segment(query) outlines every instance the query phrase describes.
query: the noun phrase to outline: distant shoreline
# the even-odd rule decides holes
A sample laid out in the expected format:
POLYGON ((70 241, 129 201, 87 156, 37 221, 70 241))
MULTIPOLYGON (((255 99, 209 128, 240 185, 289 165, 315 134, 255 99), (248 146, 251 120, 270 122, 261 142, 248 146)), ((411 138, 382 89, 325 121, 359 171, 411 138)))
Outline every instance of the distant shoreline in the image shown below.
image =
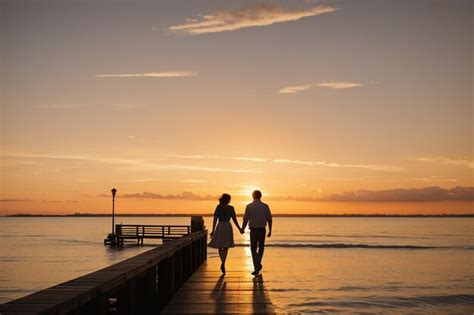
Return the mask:
MULTIPOLYGON (((397 214, 274 214, 273 217, 334 217, 338 218, 355 217, 368 218, 366 217, 389 218, 431 218, 435 217, 460 218, 474 218, 474 214, 397 214)), ((0 216, 1 217, 70 217, 74 218, 91 217, 110 217, 111 215, 102 213, 98 214, 86 213, 75 213, 73 214, 65 214, 61 215, 47 214, 15 214, 0 216)), ((136 214, 127 213, 123 214, 116 214, 115 217, 181 217, 198 216, 211 217, 212 213, 198 214, 191 214, 193 213, 183 214, 170 213, 164 214, 136 214)))

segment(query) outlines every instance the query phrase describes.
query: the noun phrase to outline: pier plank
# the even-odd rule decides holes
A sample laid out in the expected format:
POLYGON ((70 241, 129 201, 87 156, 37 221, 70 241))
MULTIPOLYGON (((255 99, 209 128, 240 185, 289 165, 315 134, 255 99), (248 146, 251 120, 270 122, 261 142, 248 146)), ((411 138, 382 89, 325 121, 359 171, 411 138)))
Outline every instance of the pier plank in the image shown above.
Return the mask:
POLYGON ((180 288, 173 298, 162 312, 162 314, 253 314, 259 313, 264 314, 270 314, 275 313, 275 311, 268 292, 264 284, 264 273, 256 277, 250 274, 252 270, 251 261, 251 257, 247 256, 244 249, 230 249, 226 267, 227 271, 224 277, 220 270, 220 261, 218 257, 209 258, 200 268, 196 270, 189 280, 180 288))

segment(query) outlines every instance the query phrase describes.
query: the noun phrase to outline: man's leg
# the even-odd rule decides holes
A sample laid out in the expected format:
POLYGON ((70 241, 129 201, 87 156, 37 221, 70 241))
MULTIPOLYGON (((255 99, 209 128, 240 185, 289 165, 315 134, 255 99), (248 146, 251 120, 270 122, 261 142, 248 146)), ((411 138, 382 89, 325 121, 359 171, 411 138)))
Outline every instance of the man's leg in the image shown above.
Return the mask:
POLYGON ((259 256, 257 252, 258 234, 258 230, 256 229, 250 229, 250 241, 251 251, 254 268, 254 270, 256 270, 260 263, 259 260, 260 262, 259 256))
POLYGON ((259 271, 262 267, 262 264, 261 264, 263 257, 265 243, 266 231, 265 229, 259 229, 258 237, 257 241, 258 245, 258 252, 259 262, 258 267, 259 271))

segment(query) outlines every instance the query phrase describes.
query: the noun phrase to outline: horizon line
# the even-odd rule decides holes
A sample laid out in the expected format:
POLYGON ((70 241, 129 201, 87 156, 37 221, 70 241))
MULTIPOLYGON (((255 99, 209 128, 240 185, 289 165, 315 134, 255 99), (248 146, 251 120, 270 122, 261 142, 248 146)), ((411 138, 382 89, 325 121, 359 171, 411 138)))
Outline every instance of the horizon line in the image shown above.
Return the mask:
MULTIPOLYGON (((362 214, 352 213, 332 214, 326 213, 315 214, 294 213, 277 213, 271 215, 274 217, 474 217, 474 214, 470 213, 463 213, 459 214, 453 213, 431 214, 424 214, 420 213, 414 214, 401 214, 393 213, 389 214, 377 213, 362 214)), ((0 217, 111 217, 111 214, 101 213, 80 213, 58 214, 14 214, 0 215, 0 217)), ((161 214, 135 213, 125 213, 121 214, 115 214, 115 217, 164 217, 168 216, 181 217, 195 216, 212 217, 213 213, 165 213, 161 214)), ((240 217, 244 215, 236 215, 240 217)))

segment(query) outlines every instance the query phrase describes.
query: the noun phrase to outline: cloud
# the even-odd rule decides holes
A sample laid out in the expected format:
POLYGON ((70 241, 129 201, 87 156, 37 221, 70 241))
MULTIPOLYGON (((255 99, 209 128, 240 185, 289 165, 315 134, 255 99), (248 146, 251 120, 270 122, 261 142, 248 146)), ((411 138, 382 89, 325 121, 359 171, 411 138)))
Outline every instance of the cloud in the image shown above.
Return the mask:
POLYGON ((281 159, 275 159, 256 157, 241 157, 231 156, 209 155, 202 155, 198 154, 196 155, 168 155, 168 157, 178 158, 185 159, 219 159, 230 160, 243 161, 256 162, 260 163, 269 162, 279 164, 293 164, 300 165, 315 166, 319 165, 333 167, 340 167, 341 165, 337 163, 330 163, 323 161, 305 161, 301 160, 281 159))
POLYGON ((347 89, 362 86, 364 85, 361 83, 342 81, 331 81, 329 82, 323 82, 314 84, 310 84, 291 86, 287 86, 280 89, 277 93, 282 94, 296 94, 305 91, 309 90, 315 87, 325 88, 338 89, 347 89))
POLYGON ((305 17, 315 16, 336 11, 340 9, 334 7, 322 5, 310 8, 297 10, 286 10, 280 7, 262 4, 258 5, 250 6, 241 9, 215 12, 207 15, 200 15, 195 18, 187 19, 186 23, 170 26, 168 31, 175 32, 179 32, 187 34, 196 35, 208 33, 213 33, 238 30, 243 28, 272 25, 271 24, 295 21, 305 17))
POLYGON ((151 139, 147 138, 142 138, 137 136, 131 135, 127 136, 127 137, 130 141, 134 141, 140 143, 144 143, 161 144, 166 143, 166 141, 162 140, 151 139))
POLYGON ((56 110, 68 108, 99 108, 103 107, 104 108, 108 107, 109 108, 128 109, 132 109, 140 107, 144 107, 147 106, 143 104, 125 103, 98 103, 94 104, 48 104, 44 105, 32 106, 35 108, 47 110, 56 110))
POLYGON ((68 104, 45 104, 47 105, 42 105, 34 106, 35 108, 44 109, 51 109, 68 108, 75 107, 78 105, 68 104))
POLYGON ((431 187, 404 189, 396 189, 375 191, 367 190, 362 190, 350 192, 345 192, 341 194, 336 194, 324 197, 323 200, 327 201, 350 202, 429 202, 452 201, 474 201, 474 187, 456 187, 451 189, 447 189, 436 186, 431 187))
POLYGON ((430 176, 430 177, 412 178, 406 179, 406 181, 414 181, 431 182, 457 182, 457 180, 453 178, 443 178, 435 176, 430 176))
POLYGON ((172 169, 179 169, 190 170, 201 171, 212 172, 233 173, 250 173, 257 174, 262 173, 264 172, 256 170, 240 169, 219 168, 213 167, 192 166, 188 165, 162 165, 161 168, 172 169))
POLYGON ((402 168, 398 166, 389 165, 385 165, 367 164, 368 165, 360 164, 345 164, 342 166, 352 168, 360 168, 378 171, 395 172, 401 171, 403 169, 402 168))
POLYGON ((304 85, 290 86, 284 87, 279 90, 278 93, 283 94, 294 94, 311 89, 314 85, 312 84, 306 84, 308 85, 304 85))
POLYGON ((197 76, 199 72, 183 71, 170 71, 166 72, 159 72, 141 73, 137 73, 115 74, 99 74, 95 75, 95 77, 104 78, 131 78, 140 77, 163 78, 167 78, 186 77, 190 77, 197 76))
POLYGON ((136 170, 149 171, 162 171, 178 169, 185 170, 210 172, 229 173, 248 173, 259 174, 264 172, 257 170, 234 168, 226 168, 175 164, 164 164, 137 159, 115 158, 101 157, 82 155, 62 155, 40 154, 4 154, 0 157, 18 158, 41 159, 77 160, 116 165, 123 165, 128 166, 136 170))
POLYGON ((195 184, 206 183, 207 181, 199 179, 185 179, 181 181, 184 183, 195 184))
POLYGON ((286 159, 274 159, 272 160, 274 163, 278 163, 291 164, 304 165, 313 166, 314 164, 314 162, 310 161, 294 160, 286 159))
MULTIPOLYGON (((320 197, 304 196, 276 196, 268 195, 264 198, 269 201, 286 201, 309 202, 432 202, 455 201, 474 201, 474 187, 456 187, 449 189, 434 186, 430 187, 401 189, 377 190, 362 190, 345 192, 338 194, 333 194, 320 197)), ((163 194, 150 192, 136 193, 117 195, 121 198, 142 199, 190 200, 201 201, 213 200, 217 200, 218 196, 208 195, 202 195, 189 191, 184 191, 183 193, 177 194, 163 194)), ((98 197, 111 197, 107 194, 102 194, 98 197)), ((234 194, 236 195, 238 200, 238 194, 234 194)))
MULTIPOLYGON (((174 194, 161 195, 163 194, 149 192, 137 193, 119 195, 118 197, 122 198, 143 199, 157 199, 180 200, 192 200, 196 201, 217 200, 219 196, 206 195, 202 195, 196 194, 190 191, 186 191, 180 194, 174 194)), ((104 197, 109 197, 109 195, 98 195, 104 197)))
POLYGON ((167 157, 183 159, 220 159, 233 160, 242 161, 263 162, 267 162, 271 160, 269 159, 262 158, 256 157, 240 157, 230 156, 210 155, 206 155, 196 154, 194 155, 167 155, 167 157))
POLYGON ((313 202, 432 202, 455 201, 474 201, 474 187, 457 187, 449 189, 442 188, 437 186, 432 187, 401 189, 380 190, 376 191, 370 190, 362 190, 345 192, 338 194, 333 194, 321 197, 317 197, 303 196, 299 197, 291 196, 269 196, 265 199, 276 201, 290 201, 313 202))
POLYGON ((455 159, 447 157, 419 157, 415 158, 408 159, 411 161, 430 163, 440 164, 452 166, 457 167, 474 168, 474 162, 472 159, 468 158, 455 159))
POLYGON ((308 166, 318 166, 333 167, 337 168, 341 167, 352 168, 360 168, 372 170, 377 171, 392 172, 396 172, 402 170, 402 168, 398 166, 388 165, 366 164, 368 165, 360 164, 344 164, 333 162, 322 161, 304 160, 297 160, 281 158, 273 159, 268 158, 252 157, 239 157, 231 156, 209 155, 168 155, 168 157, 178 158, 183 159, 222 159, 242 161, 257 162, 261 163, 268 162, 279 164, 290 164, 308 166))
POLYGON ((64 202, 71 203, 76 203, 79 201, 71 200, 36 200, 25 198, 3 198, 5 199, 0 199, 0 202, 35 202, 54 203, 60 203, 64 202))
POLYGON ((342 81, 329 81, 331 82, 326 82, 318 83, 317 85, 318 87, 336 89, 345 89, 363 86, 363 84, 361 83, 352 82, 342 81))

